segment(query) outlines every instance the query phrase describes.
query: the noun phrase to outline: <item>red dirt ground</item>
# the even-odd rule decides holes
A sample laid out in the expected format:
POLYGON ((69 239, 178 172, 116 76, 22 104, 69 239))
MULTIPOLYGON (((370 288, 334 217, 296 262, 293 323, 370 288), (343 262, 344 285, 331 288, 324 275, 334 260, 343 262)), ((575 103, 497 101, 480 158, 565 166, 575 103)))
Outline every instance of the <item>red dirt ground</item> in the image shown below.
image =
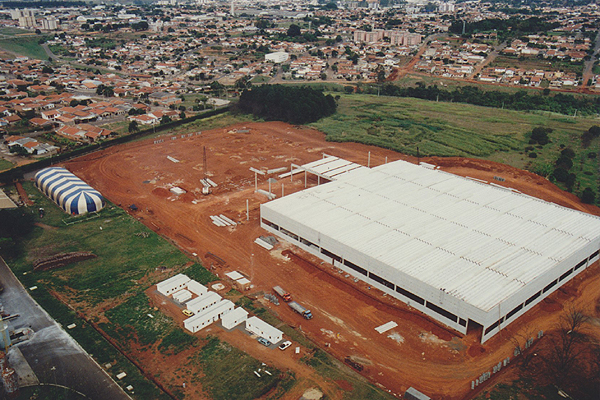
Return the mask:
MULTIPOLYGON (((366 367, 361 375, 397 396, 412 385, 435 399, 459 399, 471 397, 500 377, 496 376, 476 391, 471 391, 471 381, 508 356, 513 357, 514 344, 510 339, 517 334, 528 335, 554 327, 560 311, 570 303, 596 304, 599 296, 600 278, 597 265, 581 273, 563 288, 483 345, 479 344, 479 332, 471 332, 464 337, 377 290, 370 290, 365 283, 354 281, 319 259, 283 242, 270 252, 253 243, 255 238, 266 233, 259 226, 259 206, 268 199, 254 192, 254 175, 248 168, 276 168, 313 161, 327 153, 365 165, 370 151, 372 166, 399 159, 416 162, 414 158, 379 148, 351 143, 328 143, 321 132, 277 122, 240 124, 223 129, 214 129, 192 137, 172 140, 166 135, 163 143, 155 144, 153 139, 112 148, 66 163, 66 167, 124 209, 134 202, 140 209, 133 215, 153 230, 175 242, 189 254, 196 253, 205 266, 214 268, 217 276, 236 269, 244 273, 252 280, 253 290, 269 292, 272 285, 281 285, 312 310, 314 318, 307 322, 283 304, 279 306, 266 303, 282 320, 298 329, 339 360, 351 356, 366 367), (202 154, 205 145, 208 157, 208 176, 219 185, 210 196, 202 196, 200 179, 204 177, 202 154), (208 216, 223 214, 238 222, 237 227, 215 227, 208 216), (392 320, 398 323, 398 327, 381 335, 373 328, 392 320), (171 185, 183 187, 189 192, 179 198, 168 191, 171 185), (204 255, 209 251, 227 262, 223 267, 204 255), (246 221, 246 200, 250 208, 250 219, 246 221), (167 156, 175 157, 180 163, 169 161, 167 156)), ((422 158, 450 172, 494 182, 565 206, 599 215, 599 208, 581 204, 575 196, 560 190, 543 178, 505 165, 486 161, 455 158, 422 158), (493 176, 502 176, 506 182, 495 182, 493 176)), ((266 363, 284 370, 292 370, 305 386, 287 394, 285 398, 298 398, 302 391, 316 382, 331 399, 343 396, 303 363, 297 363, 299 356, 290 351, 268 350, 239 332, 226 332, 214 326, 202 330, 199 335, 216 334, 266 363)), ((289 178, 273 183, 273 192, 280 195, 283 189, 287 194, 304 188, 304 176, 297 176, 291 183, 289 178)), ((192 398, 203 398, 199 387, 188 384, 185 391, 192 398)), ((150 355, 139 354, 148 359, 149 368, 163 372, 163 363, 150 361, 150 355)), ((259 189, 268 189, 265 177, 259 176, 259 189)), ((347 384, 339 382, 338 386, 346 389, 347 384)), ((309 187, 317 182, 309 179, 309 187)))

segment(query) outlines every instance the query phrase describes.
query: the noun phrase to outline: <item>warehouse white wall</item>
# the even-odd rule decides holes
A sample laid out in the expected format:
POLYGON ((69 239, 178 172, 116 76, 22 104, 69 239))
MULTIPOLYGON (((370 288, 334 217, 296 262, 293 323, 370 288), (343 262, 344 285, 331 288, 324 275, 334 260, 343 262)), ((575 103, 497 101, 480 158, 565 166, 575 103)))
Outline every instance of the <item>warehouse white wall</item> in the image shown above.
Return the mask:
MULTIPOLYGON (((464 301, 392 268, 387 265, 306 226, 296 222, 285 216, 267 208, 261 208, 261 217, 331 252, 415 294, 466 321, 473 320, 483 326, 482 343, 496 334, 508 324, 514 321, 586 268, 600 258, 599 255, 587 261, 584 266, 578 269, 534 300, 506 319, 507 314, 545 288, 552 282, 584 260, 600 248, 600 241, 592 242, 537 278, 512 296, 500 300, 499 305, 489 310, 482 310, 464 301), (486 334, 484 330, 497 322, 500 316, 505 320, 486 334)), ((414 301, 377 282, 322 253, 318 247, 309 246, 266 224, 261 221, 261 227, 294 244, 306 251, 330 263, 367 283, 415 308, 443 324, 466 335, 467 326, 463 326, 414 301)))
POLYGON ((599 259, 598 255, 592 258, 588 257, 600 248, 600 242, 592 242, 545 273, 541 275, 533 282, 505 301, 488 313, 482 336, 482 344, 488 340, 509 324, 515 321, 521 316, 590 266, 599 259), (499 320, 498 316, 502 316, 504 321, 495 328, 486 334, 485 332, 487 328, 499 320), (505 318, 514 308, 522 304, 523 308, 508 319, 505 318), (524 305, 526 301, 541 291, 542 292, 535 300, 531 301, 528 305, 524 305), (554 286, 545 291, 544 290, 553 281, 558 281, 554 286), (570 270, 574 271, 560 281, 560 278, 570 270), (580 268, 574 269, 580 262, 584 262, 580 268))

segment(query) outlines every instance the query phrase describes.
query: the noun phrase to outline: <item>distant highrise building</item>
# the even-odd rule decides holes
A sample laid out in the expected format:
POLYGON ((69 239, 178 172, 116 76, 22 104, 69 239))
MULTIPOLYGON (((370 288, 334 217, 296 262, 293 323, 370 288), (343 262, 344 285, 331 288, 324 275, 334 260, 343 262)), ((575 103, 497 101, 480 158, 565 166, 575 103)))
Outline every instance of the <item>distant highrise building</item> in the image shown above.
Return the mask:
POLYGON ((34 27, 36 24, 34 13, 34 11, 29 9, 16 9, 10 11, 12 20, 18 20, 19 26, 28 28, 30 27, 34 27))
POLYGON ((58 28, 58 23, 57 19, 53 17, 48 17, 50 18, 43 19, 42 22, 42 29, 45 30, 57 30, 58 28))
POLYGON ((34 16, 23 16, 18 18, 20 28, 21 27, 30 28, 35 26, 36 25, 36 21, 34 16))
POLYGON ((441 13, 451 13, 455 12, 455 3, 453 2, 443 2, 439 4, 438 11, 441 13))
POLYGON ((13 20, 17 20, 22 17, 34 16, 34 11, 30 9, 15 9, 10 11, 11 17, 13 20))
POLYGON ((354 43, 372 43, 382 41, 384 37, 389 37, 391 45, 407 46, 420 44, 422 39, 421 35, 404 31, 385 30, 379 29, 374 29, 370 32, 361 30, 354 31, 354 43))

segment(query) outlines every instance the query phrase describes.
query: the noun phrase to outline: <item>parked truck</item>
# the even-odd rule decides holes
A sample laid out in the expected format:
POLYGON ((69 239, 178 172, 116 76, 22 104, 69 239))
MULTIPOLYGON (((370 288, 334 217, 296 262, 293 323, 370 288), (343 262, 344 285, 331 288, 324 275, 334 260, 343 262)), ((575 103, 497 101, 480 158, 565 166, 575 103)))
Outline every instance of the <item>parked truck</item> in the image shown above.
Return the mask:
POLYGON ((293 301, 287 304, 293 309, 293 310, 301 315, 306 319, 308 320, 313 318, 311 311, 307 309, 298 303, 293 301))
POLYGON ((289 302, 292 301, 292 298, 289 292, 285 291, 284 289, 279 286, 275 286, 274 288, 273 286, 273 291, 281 297, 285 302, 289 302))

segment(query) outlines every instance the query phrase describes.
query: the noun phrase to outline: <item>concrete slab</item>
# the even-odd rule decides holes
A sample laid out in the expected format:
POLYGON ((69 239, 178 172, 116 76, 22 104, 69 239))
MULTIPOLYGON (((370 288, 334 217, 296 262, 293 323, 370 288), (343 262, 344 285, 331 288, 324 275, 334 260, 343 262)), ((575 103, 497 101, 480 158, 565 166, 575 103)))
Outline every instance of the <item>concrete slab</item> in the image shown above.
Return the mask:
POLYGON ((39 380, 27 361, 18 347, 12 346, 7 352, 10 365, 15 371, 17 375, 18 379, 18 383, 19 387, 33 386, 39 384, 39 380))

